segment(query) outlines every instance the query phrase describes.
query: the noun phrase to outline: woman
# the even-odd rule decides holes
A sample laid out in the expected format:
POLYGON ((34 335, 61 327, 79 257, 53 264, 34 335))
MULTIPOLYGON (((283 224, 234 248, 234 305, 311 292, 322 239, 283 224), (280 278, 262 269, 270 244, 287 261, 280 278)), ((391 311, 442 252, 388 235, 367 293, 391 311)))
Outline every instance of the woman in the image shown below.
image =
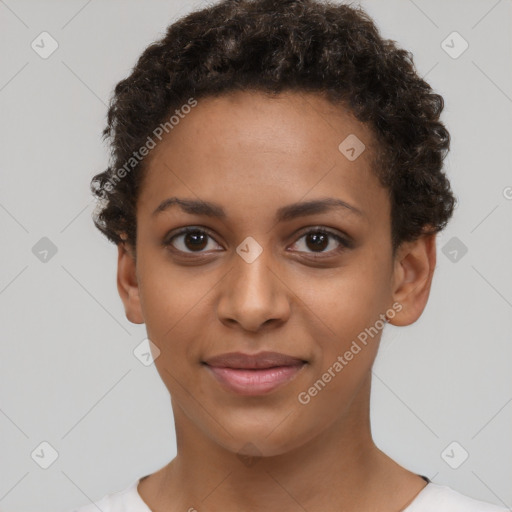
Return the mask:
POLYGON ((372 440, 369 411, 372 367, 386 322, 400 327, 416 322, 426 306, 436 262, 435 236, 445 227, 457 203, 441 167, 451 138, 439 119, 444 101, 416 73, 410 54, 383 38, 362 8, 313 1, 227 0, 187 15, 169 27, 165 37, 146 48, 129 77, 117 84, 104 133, 111 139, 113 163, 93 180, 92 190, 102 200, 94 223, 118 248, 118 289, 130 322, 145 323, 156 368, 170 393, 176 429, 177 456, 158 471, 79 511, 275 511, 487 512, 505 510, 470 498, 404 468, 379 449, 372 440))

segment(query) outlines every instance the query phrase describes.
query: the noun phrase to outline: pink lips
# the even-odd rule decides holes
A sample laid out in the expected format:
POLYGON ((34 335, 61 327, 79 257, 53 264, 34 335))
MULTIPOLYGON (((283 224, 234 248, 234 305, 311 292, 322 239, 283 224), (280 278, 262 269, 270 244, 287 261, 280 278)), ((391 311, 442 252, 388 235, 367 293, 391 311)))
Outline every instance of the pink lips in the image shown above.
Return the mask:
POLYGON ((239 352, 218 355, 205 361, 206 368, 211 372, 224 387, 236 393, 244 395, 258 395, 268 393, 283 384, 291 380, 304 366, 306 362, 298 358, 274 352, 262 352, 258 354, 244 354, 239 352))

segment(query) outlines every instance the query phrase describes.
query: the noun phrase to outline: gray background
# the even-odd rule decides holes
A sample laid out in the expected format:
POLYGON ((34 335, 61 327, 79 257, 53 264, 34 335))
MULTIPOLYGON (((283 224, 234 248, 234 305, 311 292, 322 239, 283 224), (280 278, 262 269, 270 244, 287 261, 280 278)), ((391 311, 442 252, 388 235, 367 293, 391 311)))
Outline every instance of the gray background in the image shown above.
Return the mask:
MULTIPOLYGON (((101 139, 109 96, 116 83, 127 75, 143 49, 162 34, 171 21, 205 2, 84 0, 62 2, 0 0, 0 65, 1 153, 0 223, 2 242, 0 280, 1 349, 0 360, 0 509, 4 511, 64 511, 100 498, 161 467, 176 454, 170 399, 153 365, 146 367, 131 352, 145 337, 145 327, 127 321, 115 284, 117 251, 91 224, 94 204, 88 188, 92 175, 106 168, 108 152, 101 139), (46 440, 58 451, 58 459, 47 469, 42 469, 30 456, 46 440), (43 30, 49 32, 60 47, 44 60, 30 46, 43 30), (32 250, 46 236, 58 250, 43 263, 32 250)), ((510 365, 512 358, 512 187, 511 159, 512 123, 511 31, 512 7, 510 0, 362 1, 386 37, 394 39, 414 54, 417 69, 447 101, 443 117, 452 136, 452 149, 445 166, 460 204, 448 228, 438 238, 438 263, 429 302, 421 319, 409 327, 387 326, 375 367, 372 400, 373 433, 378 446, 406 467, 478 499, 512 507, 512 383, 510 365), (447 54, 440 43, 456 30, 470 45, 457 59, 447 54), (441 456, 453 440, 459 444, 449 453, 451 464, 459 462, 465 449, 470 457, 455 470, 441 456)), ((450 43, 457 50, 461 42, 450 43)))

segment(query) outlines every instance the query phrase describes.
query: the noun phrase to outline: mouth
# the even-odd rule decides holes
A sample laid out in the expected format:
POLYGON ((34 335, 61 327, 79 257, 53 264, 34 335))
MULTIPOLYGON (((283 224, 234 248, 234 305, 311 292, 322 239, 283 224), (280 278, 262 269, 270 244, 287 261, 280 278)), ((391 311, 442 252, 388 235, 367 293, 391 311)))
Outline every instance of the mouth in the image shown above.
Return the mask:
POLYGON ((251 396, 267 394, 289 382, 307 365, 307 361, 300 358, 274 352, 262 352, 258 354, 231 353, 218 355, 202 362, 206 368, 225 389, 237 394, 251 396))

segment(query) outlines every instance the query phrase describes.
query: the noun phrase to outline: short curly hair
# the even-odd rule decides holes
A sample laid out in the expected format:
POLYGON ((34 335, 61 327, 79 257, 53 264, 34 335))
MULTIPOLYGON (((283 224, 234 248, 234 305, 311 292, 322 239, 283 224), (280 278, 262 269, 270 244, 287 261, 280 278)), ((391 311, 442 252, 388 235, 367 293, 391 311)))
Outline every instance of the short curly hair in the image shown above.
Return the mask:
POLYGON ((439 119, 445 102, 416 72, 411 53, 399 48, 395 41, 382 38, 372 19, 360 6, 313 0, 225 0, 188 14, 169 26, 164 37, 148 46, 139 58, 130 75, 118 83, 111 98, 103 137, 110 140, 111 166, 91 179, 91 189, 96 198, 101 199, 93 215, 95 226, 112 242, 136 246, 136 201, 143 178, 145 158, 133 158, 151 140, 155 130, 190 99, 217 96, 234 91, 260 91, 272 94, 287 91, 323 93, 334 104, 341 104, 370 128, 377 140, 372 169, 382 185, 388 188, 391 205, 391 237, 393 253, 403 241, 413 241, 423 234, 433 234, 444 229, 453 212, 456 202, 442 167, 450 145, 450 134, 439 119))

